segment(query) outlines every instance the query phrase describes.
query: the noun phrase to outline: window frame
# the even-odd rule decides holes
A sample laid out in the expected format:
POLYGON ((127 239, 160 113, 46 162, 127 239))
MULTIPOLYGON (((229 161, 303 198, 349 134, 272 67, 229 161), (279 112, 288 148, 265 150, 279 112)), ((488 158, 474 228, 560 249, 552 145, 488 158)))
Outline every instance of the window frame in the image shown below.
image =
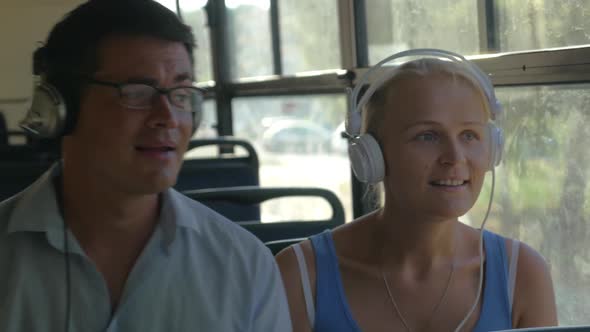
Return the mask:
MULTIPOLYGON (((254 77, 232 80, 229 73, 228 34, 226 27, 226 10, 224 0, 209 0, 205 8, 210 22, 211 44, 214 83, 198 86, 208 90, 207 97, 215 98, 217 107, 218 135, 233 135, 232 99, 236 97, 254 96, 301 95, 309 94, 344 93, 356 83, 356 79, 369 69, 365 0, 339 0, 337 14, 340 40, 341 70, 307 72, 302 74, 286 75, 282 74, 281 61, 278 0, 270 0, 269 19, 271 23, 272 44, 274 76, 254 77)), ((590 63, 585 63, 584 59, 590 58, 590 45, 466 56, 491 77, 493 83, 496 87, 528 85, 582 83, 590 83, 590 63)), ((494 0, 478 0, 478 22, 480 29, 480 49, 484 52, 494 52, 498 47, 497 14, 494 9, 494 0)), ((373 209, 366 194, 366 186, 358 182, 351 172, 354 212, 355 217, 361 216, 373 209)), ((176 0, 178 10, 180 0, 176 0)))

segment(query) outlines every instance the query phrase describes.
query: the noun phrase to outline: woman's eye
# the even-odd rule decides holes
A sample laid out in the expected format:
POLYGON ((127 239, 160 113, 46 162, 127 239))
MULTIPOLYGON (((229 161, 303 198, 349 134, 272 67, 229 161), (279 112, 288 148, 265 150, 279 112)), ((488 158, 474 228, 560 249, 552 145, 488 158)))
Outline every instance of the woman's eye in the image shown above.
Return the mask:
POLYGON ((475 133, 471 131, 468 131, 463 133, 464 138, 468 141, 471 141, 479 139, 479 136, 475 133))
POLYGON ((422 133, 417 136, 416 139, 420 141, 431 142, 436 141, 438 138, 436 134, 431 132, 425 132, 427 133, 422 133))

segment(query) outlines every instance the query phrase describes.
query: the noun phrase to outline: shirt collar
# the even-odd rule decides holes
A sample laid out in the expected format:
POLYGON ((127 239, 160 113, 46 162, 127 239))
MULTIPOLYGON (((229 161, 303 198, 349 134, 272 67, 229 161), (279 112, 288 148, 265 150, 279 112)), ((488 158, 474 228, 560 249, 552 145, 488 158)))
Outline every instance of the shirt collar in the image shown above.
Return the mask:
MULTIPOLYGON (((21 193, 8 223, 7 232, 45 232, 61 237, 63 233, 64 221, 59 206, 53 180, 62 173, 61 163, 56 163, 26 190, 21 193)), ((158 226, 163 231, 163 246, 167 249, 175 239, 177 228, 186 228, 201 233, 194 209, 191 208, 190 199, 174 189, 170 188, 161 193, 161 206, 158 226)))
POLYGON ((8 233, 23 231, 38 232, 43 232, 53 230, 63 230, 63 219, 60 213, 53 181, 55 177, 61 174, 61 167, 59 163, 56 163, 28 188, 21 193, 10 218, 7 229, 8 233))
POLYGON ((185 200, 191 200, 174 189, 170 188, 160 194, 161 204, 159 220, 159 226, 162 232, 163 248, 168 254, 170 245, 174 242, 178 229, 186 229, 200 233, 201 231, 194 211, 190 208, 191 204, 185 200))
POLYGON ((171 224, 177 227, 181 227, 190 229, 200 233, 201 227, 197 221, 196 212, 193 207, 193 201, 189 198, 172 188, 170 188, 162 193, 162 206, 160 216, 160 222, 164 225, 171 224))

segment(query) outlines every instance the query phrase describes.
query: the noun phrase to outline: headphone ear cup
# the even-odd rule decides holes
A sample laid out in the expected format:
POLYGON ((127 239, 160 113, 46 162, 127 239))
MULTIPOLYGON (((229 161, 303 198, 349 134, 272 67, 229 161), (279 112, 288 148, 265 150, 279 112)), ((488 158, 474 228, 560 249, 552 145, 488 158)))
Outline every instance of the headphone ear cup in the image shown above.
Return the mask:
POLYGON ((490 170, 500 164, 502 159, 504 144, 504 139, 503 130, 491 122, 488 126, 490 131, 491 145, 490 164, 489 168, 490 170))
POLYGON ((34 89, 30 108, 25 117, 19 124, 21 128, 35 136, 41 138, 56 138, 63 134, 66 120, 66 108, 63 99, 57 90, 51 85, 44 83, 40 83, 34 89))
POLYGON ((368 134, 364 134, 357 138, 354 138, 349 146, 349 153, 351 162, 351 166, 355 175, 360 182, 369 183, 377 183, 382 181, 385 175, 385 164, 382 152, 378 143, 372 135, 368 134))

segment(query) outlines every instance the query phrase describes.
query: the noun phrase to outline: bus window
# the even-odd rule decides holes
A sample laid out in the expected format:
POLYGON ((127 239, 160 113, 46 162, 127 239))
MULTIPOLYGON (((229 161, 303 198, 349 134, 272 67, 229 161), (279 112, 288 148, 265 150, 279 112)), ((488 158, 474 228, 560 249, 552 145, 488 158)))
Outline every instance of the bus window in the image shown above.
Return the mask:
POLYGON ((270 0, 229 0, 225 2, 229 48, 230 70, 232 78, 238 78, 273 74, 273 68, 271 42, 270 17, 269 15, 270 5, 270 0), (256 36, 255 42, 251 37, 256 36))
POLYGON ((397 52, 413 48, 439 48, 452 50, 461 54, 479 54, 480 45, 478 29, 478 8, 477 1, 467 0, 366 0, 366 15, 369 58, 369 63, 373 64, 386 57, 397 52))
MULTIPOLYGON (((250 141, 255 147, 260 159, 260 178, 261 186, 320 187, 328 189, 337 194, 345 208, 347 221, 352 219, 350 169, 346 148, 346 142, 340 137, 346 104, 344 95, 311 95, 309 96, 255 97, 234 98, 233 103, 235 136, 250 141)), ((273 205, 280 204, 281 218, 296 219, 323 219, 328 205, 312 205, 305 209, 281 199, 269 202, 262 206, 262 221, 271 221, 278 208, 273 205)))
POLYGON ((199 128, 198 127, 193 138, 210 138, 217 137, 216 123, 217 121, 215 101, 210 99, 204 101, 202 106, 202 110, 199 128))
POLYGON ((207 20, 207 16, 204 7, 207 1, 203 0, 198 1, 192 0, 184 0, 179 1, 180 13, 185 23, 191 26, 196 39, 195 60, 195 73, 196 81, 201 82, 213 80, 211 56, 211 50, 210 35, 207 20))
MULTIPOLYGON (((590 84, 497 88, 498 95, 506 111, 506 118, 503 122, 506 140, 504 157, 501 166, 496 169, 496 181, 493 207, 486 227, 495 232, 524 241, 541 252, 549 264, 555 287, 560 324, 569 325, 588 323, 587 318, 590 314, 587 296, 590 292, 590 259, 588 247, 590 235, 590 161, 587 143, 590 139, 589 116, 586 111, 590 98, 587 92, 590 84)), ((465 221, 477 228, 483 219, 489 198, 490 176, 477 203, 465 221)))
POLYGON ((517 51, 590 44, 590 9, 586 0, 572 0, 565 2, 546 0, 542 1, 526 0, 501 0, 494 2, 498 5, 496 9, 498 26, 499 51, 517 51))
POLYGON ((369 61, 374 63, 392 53, 413 48, 442 48, 468 55, 473 54, 529 50, 590 44, 590 12, 586 0, 574 0, 566 2, 547 0, 502 0, 496 1, 410 0, 366 0, 369 61))
POLYGON ((340 53, 338 29, 338 21, 335 15, 337 11, 337 0, 326 1, 301 0, 299 1, 278 1, 280 35, 282 68, 284 74, 289 74, 306 71, 340 68, 340 53))

